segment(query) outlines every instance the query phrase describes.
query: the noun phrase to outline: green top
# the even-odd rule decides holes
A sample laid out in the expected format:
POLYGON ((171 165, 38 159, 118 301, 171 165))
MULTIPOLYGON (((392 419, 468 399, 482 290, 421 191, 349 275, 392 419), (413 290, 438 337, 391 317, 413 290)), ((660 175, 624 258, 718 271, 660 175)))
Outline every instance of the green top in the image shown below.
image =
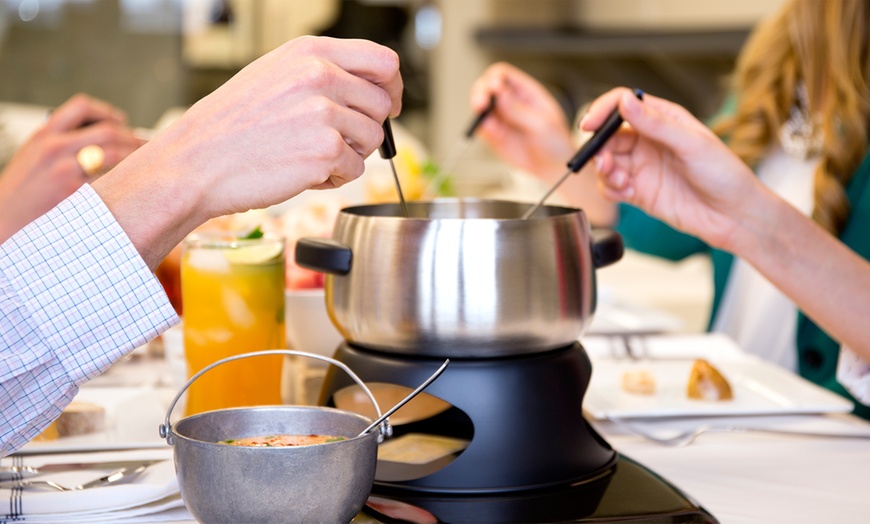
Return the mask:
MULTIPOLYGON (((620 219, 616 229, 623 237, 626 247, 672 260, 678 260, 697 253, 708 253, 712 260, 714 283, 714 297, 708 330, 715 318, 734 258, 731 254, 712 248, 697 238, 681 233, 634 207, 622 203, 620 207, 620 219)), ((856 406, 854 413, 870 420, 870 407, 857 402, 836 380, 836 369, 840 345, 799 310, 797 328, 798 367, 800 375, 809 380, 852 400, 856 406)), ((841 241, 865 259, 870 259, 870 234, 866 229, 870 224, 870 153, 868 153, 847 186, 846 191, 851 207, 849 218, 839 237, 841 241)), ((818 278, 826 278, 820 274, 818 278)))

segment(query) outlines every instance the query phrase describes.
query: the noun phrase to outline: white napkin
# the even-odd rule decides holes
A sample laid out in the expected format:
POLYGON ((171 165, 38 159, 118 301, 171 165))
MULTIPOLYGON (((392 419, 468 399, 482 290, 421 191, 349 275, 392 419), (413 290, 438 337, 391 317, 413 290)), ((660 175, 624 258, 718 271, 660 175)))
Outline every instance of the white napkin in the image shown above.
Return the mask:
MULTIPOLYGON (((60 492, 42 488, 0 489, 0 523, 5 518, 11 520, 44 523, 113 522, 124 523, 143 522, 142 517, 149 516, 145 521, 153 522, 160 519, 183 520, 192 520, 181 499, 172 460, 172 449, 168 449, 29 456, 24 457, 24 464, 37 467, 54 463, 67 463, 142 460, 160 460, 132 480, 119 484, 74 491, 60 492), (153 517, 160 512, 162 517, 153 517), (170 511, 179 509, 184 512, 170 511)), ((110 474, 114 469, 100 469, 50 473, 33 478, 53 481, 66 486, 75 486, 110 474)), ((12 456, 0 460, 0 466, 13 466, 12 456)))

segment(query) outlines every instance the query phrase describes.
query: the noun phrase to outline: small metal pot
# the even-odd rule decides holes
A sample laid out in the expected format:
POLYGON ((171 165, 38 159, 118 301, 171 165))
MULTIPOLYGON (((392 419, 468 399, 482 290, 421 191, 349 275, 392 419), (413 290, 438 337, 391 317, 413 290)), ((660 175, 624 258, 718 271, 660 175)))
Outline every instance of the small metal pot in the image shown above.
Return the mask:
POLYGON ((325 273, 325 304, 335 326, 349 342, 389 352, 435 357, 492 357, 544 351, 573 343, 586 331, 595 308, 595 269, 617 261, 624 253, 620 236, 611 230, 592 234, 584 213, 578 209, 544 205, 532 219, 520 219, 530 205, 524 203, 469 199, 446 199, 429 202, 409 202, 407 219, 397 204, 366 205, 346 208, 340 213, 331 239, 306 238, 298 241, 294 258, 299 265, 325 273))
POLYGON ((173 408, 185 390, 202 374, 216 366, 236 359, 262 355, 285 354, 306 356, 333 363, 348 373, 369 396, 379 417, 381 412, 371 393, 362 381, 344 364, 325 357, 291 350, 271 350, 236 356, 221 360, 204 369, 187 382, 170 406, 160 433, 174 448, 175 468, 181 494, 185 504, 197 521, 206 523, 349 522, 363 507, 373 485, 377 458, 377 446, 382 433, 389 433, 388 422, 379 429, 361 435, 373 422, 368 417, 334 408, 302 406, 278 406, 225 409, 202 413, 182 419, 173 426, 169 422, 173 408), (255 447, 233 446, 218 442, 230 438, 239 438, 272 434, 320 434, 346 437, 346 440, 314 445, 293 447, 255 447))

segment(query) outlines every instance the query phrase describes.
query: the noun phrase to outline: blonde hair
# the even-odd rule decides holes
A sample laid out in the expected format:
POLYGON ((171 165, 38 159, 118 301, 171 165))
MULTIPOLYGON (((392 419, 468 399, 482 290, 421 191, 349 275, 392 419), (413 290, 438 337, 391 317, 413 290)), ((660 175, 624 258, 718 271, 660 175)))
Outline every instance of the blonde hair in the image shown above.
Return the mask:
POLYGON ((732 80, 737 99, 736 111, 713 127, 715 131, 726 138, 735 153, 750 165, 756 164, 778 138, 779 131, 795 102, 797 85, 803 81, 808 95, 808 110, 819 124, 822 141, 819 164, 814 176, 814 202, 813 219, 832 234, 839 234, 849 216, 849 204, 844 188, 866 154, 870 110, 870 0, 791 0, 774 16, 757 27, 740 54, 732 80))

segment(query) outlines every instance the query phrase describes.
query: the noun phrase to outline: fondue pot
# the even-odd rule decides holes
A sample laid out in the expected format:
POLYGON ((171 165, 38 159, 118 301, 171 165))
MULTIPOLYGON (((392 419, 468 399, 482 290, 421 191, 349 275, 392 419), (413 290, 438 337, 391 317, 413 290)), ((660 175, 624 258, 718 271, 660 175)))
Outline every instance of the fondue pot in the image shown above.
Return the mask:
MULTIPOLYGON (((449 356, 450 368, 426 392, 440 407, 395 423, 393 446, 379 450, 373 490, 377 495, 421 506, 444 522, 581 522, 622 521, 715 522, 711 517, 654 474, 620 456, 583 417, 582 407, 593 367, 580 342, 595 310, 595 270, 618 260, 623 254, 621 239, 614 231, 592 231, 582 210, 543 205, 530 220, 521 218, 531 205, 513 202, 451 199, 408 203, 407 218, 397 204, 348 207, 339 214, 331 239, 304 239, 297 244, 296 259, 299 264, 325 273, 326 306, 334 324, 347 340, 337 346, 333 358, 352 368, 368 385, 414 388, 449 356), (458 445, 434 454, 415 444, 423 440, 458 445)), ((356 386, 350 378, 330 367, 325 374, 318 404, 339 407, 356 386)))
POLYGON ((304 238, 297 243, 295 258, 298 265, 325 273, 326 309, 337 328, 348 342, 387 352, 419 356, 485 358, 540 352, 570 345, 586 331, 595 308, 595 270, 619 260, 624 252, 620 235, 610 231, 592 233, 583 210, 544 205, 531 220, 520 218, 530 205, 516 202, 470 199, 447 199, 407 203, 408 218, 397 204, 364 205, 342 209, 330 239, 304 238))

